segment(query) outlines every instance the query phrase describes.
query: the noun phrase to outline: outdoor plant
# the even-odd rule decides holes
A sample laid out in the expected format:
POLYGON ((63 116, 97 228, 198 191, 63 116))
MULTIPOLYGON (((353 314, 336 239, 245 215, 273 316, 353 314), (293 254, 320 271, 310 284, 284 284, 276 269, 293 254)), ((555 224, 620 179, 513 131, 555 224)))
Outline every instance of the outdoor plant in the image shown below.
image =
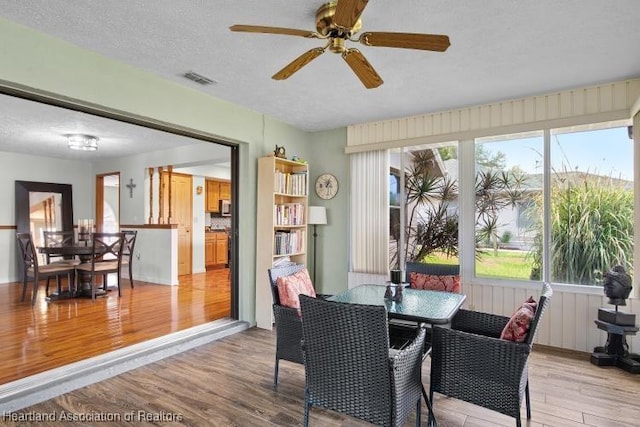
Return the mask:
POLYGON ((496 170, 492 168, 480 169, 476 174, 476 236, 478 241, 484 242, 493 248, 495 254, 498 249, 500 224, 498 220, 500 212, 504 209, 514 207, 526 197, 522 187, 526 179, 524 174, 517 170, 496 170))
MULTIPOLYGON (((586 173, 564 173, 556 175, 552 188, 551 199, 551 247, 552 253, 551 276, 554 281, 587 285, 598 285, 601 274, 618 264, 622 265, 627 271, 631 271, 633 262, 633 194, 631 189, 626 187, 622 181, 586 173)), ((540 269, 542 257, 542 228, 539 222, 537 236, 531 253, 535 268, 532 273, 532 279, 540 279, 540 269)), ((538 197, 535 202, 540 208, 542 201, 538 197)))
MULTIPOLYGON (((430 255, 437 253, 450 257, 458 257, 458 241, 459 219, 457 207, 451 204, 458 198, 457 180, 447 176, 436 176, 433 171, 433 157, 439 155, 437 150, 421 150, 412 153, 413 158, 412 165, 405 174, 405 183, 407 222, 405 229, 405 239, 404 256, 406 261, 421 261, 430 255)), ((485 167, 476 174, 477 241, 486 240, 496 251, 499 240, 498 229, 498 217, 500 210, 508 206, 513 206, 525 197, 521 189, 524 180, 524 176, 516 171, 496 171, 491 167, 501 163, 503 159, 495 157, 485 159, 485 167)), ((399 246, 399 218, 392 213, 391 232, 399 246)), ((392 265, 398 266, 398 247, 396 253, 392 255, 392 265)), ((448 151, 442 154, 446 157, 455 156, 448 151)), ((481 252, 477 252, 477 256, 482 256, 481 252)))

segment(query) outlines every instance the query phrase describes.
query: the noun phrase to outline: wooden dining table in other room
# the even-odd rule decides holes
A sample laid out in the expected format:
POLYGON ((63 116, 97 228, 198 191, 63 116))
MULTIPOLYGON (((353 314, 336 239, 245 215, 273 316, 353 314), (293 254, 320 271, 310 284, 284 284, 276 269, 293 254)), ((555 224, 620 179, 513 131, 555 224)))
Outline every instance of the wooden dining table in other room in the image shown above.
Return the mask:
MULTIPOLYGON (((90 262, 93 254, 93 246, 88 242, 78 242, 71 245, 66 245, 42 247, 38 247, 38 252, 52 256, 74 257, 77 256, 81 263, 85 263, 90 262)), ((73 289, 69 286, 67 291, 50 293, 47 297, 49 301, 78 297, 91 297, 91 275, 81 271, 77 271, 77 280, 78 284, 77 289, 73 289)), ((96 289, 96 296, 101 296, 107 293, 100 289, 96 289)))

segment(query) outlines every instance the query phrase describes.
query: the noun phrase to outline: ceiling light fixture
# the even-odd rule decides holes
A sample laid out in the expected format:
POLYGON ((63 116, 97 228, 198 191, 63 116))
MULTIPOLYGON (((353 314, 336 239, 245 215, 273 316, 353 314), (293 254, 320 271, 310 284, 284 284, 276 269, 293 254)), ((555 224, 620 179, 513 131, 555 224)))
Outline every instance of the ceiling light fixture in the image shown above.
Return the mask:
POLYGON ((73 150, 94 151, 98 150, 98 144, 99 138, 95 136, 83 134, 67 134, 68 147, 73 150))

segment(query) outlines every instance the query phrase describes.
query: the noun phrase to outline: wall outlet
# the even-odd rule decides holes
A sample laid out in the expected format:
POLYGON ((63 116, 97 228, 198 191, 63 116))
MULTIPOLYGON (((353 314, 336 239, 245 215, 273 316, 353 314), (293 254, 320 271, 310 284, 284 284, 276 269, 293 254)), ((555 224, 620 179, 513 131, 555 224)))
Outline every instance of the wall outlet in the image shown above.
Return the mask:
POLYGON ((476 308, 474 304, 470 304, 468 307, 469 310, 474 311, 475 311, 476 308))
POLYGON ((140 252, 136 253, 135 257, 137 258, 135 259, 139 261, 140 259, 140 253, 138 253, 140 252))

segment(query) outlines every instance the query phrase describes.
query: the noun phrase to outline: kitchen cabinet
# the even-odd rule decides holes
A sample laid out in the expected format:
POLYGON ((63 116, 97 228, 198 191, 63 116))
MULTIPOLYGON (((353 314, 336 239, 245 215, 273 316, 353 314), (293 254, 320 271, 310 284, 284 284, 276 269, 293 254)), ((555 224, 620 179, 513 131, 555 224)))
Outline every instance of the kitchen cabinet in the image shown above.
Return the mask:
POLYGON ((205 244, 205 267, 213 266, 215 264, 216 256, 216 241, 214 236, 210 233, 206 233, 205 244))
POLYGON ((227 251, 228 245, 226 232, 224 235, 225 236, 217 238, 215 248, 216 246, 215 260, 218 265, 227 264, 227 251))
POLYGON ((214 268, 223 267, 227 264, 228 254, 228 237, 226 232, 222 231, 205 232, 205 268, 214 268))
POLYGON ((206 193, 205 210, 209 212, 220 213, 220 200, 230 200, 231 196, 231 186, 230 182, 210 179, 206 179, 206 193))
POLYGON ((221 182, 223 181, 219 182, 219 199, 222 200, 230 200, 231 198, 231 186, 229 182, 221 182))
POLYGON ((219 212, 220 188, 220 182, 213 180, 206 180, 206 212, 219 212))

